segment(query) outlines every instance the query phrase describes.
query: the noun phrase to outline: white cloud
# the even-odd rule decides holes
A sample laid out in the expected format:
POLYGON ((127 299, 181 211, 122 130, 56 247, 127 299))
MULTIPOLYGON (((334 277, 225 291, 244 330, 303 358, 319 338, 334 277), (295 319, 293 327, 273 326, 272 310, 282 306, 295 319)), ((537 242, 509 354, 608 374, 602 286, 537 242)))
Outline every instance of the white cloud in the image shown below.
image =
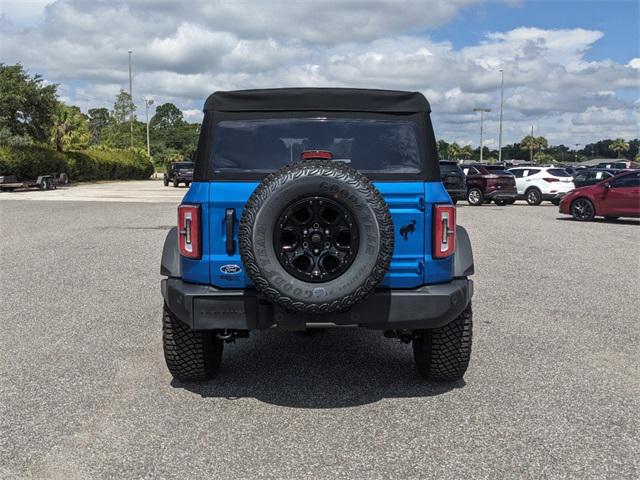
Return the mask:
POLYGON ((89 2, 82 0, 59 0, 46 7, 43 0, 31 12, 43 17, 36 26, 23 21, 28 9, 5 15, 0 32, 0 57, 6 63, 21 61, 27 68, 63 85, 63 95, 83 108, 111 105, 116 91, 127 86, 127 48, 133 48, 134 97, 142 107, 142 97, 155 96, 157 105, 170 100, 182 108, 188 121, 201 118, 199 111, 207 95, 216 90, 294 86, 349 86, 421 90, 432 104, 436 134, 450 140, 477 142, 478 119, 472 108, 480 106, 493 108, 486 118, 486 133, 489 144, 497 138, 499 67, 505 70, 505 137, 509 142, 520 139, 534 123, 538 134, 547 136, 552 142, 586 142, 600 136, 628 136, 637 133, 640 59, 632 58, 626 65, 609 60, 589 61, 585 54, 604 35, 599 31, 581 29, 546 29, 527 27, 488 33, 478 44, 457 48, 447 41, 434 41, 424 32, 450 20, 461 10, 480 0, 435 1, 411 0, 316 0, 313 10, 306 1, 193 0, 187 4, 166 1, 110 2, 89 2), (610 127, 605 135, 603 125, 610 127))

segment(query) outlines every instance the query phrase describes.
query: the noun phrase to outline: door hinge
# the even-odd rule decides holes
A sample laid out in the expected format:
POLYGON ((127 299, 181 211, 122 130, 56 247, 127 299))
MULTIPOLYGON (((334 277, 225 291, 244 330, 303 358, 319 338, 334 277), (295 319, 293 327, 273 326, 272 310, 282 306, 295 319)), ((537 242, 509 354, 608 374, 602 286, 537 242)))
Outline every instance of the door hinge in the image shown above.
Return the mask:
POLYGON ((426 208, 425 199, 423 196, 420 196, 418 202, 418 209, 423 212, 424 212, 426 208))

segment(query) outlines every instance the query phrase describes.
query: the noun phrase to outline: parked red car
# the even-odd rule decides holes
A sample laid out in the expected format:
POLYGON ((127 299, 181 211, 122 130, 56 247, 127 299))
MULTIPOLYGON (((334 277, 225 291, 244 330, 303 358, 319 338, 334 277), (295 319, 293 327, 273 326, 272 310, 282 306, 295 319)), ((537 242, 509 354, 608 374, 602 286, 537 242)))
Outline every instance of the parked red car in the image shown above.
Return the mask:
POLYGON ((640 170, 625 172, 591 186, 582 187, 571 191, 562 198, 559 209, 562 214, 570 214, 575 219, 581 221, 591 221, 596 215, 612 220, 622 217, 633 217, 640 218, 640 170))

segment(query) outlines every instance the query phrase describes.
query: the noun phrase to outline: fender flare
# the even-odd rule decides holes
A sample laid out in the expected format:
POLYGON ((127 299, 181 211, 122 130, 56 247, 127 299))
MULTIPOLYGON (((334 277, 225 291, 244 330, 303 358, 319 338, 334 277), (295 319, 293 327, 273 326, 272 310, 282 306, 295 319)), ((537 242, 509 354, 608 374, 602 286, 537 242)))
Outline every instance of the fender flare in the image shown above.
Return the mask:
POLYGON ((174 227, 169 230, 165 239, 161 261, 161 267, 160 271, 161 275, 169 277, 181 277, 181 267, 180 256, 178 248, 178 242, 177 227, 174 227))
POLYGON ((468 233, 464 227, 460 226, 456 226, 456 247, 454 259, 454 277, 466 277, 474 274, 474 264, 472 248, 468 233))

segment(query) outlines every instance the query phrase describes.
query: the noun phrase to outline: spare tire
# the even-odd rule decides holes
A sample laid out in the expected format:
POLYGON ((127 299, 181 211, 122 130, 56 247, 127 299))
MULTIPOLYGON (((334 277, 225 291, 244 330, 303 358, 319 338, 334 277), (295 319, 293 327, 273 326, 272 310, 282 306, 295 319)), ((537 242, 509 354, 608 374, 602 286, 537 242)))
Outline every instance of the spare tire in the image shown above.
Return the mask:
POLYGON ((294 312, 325 313, 342 311, 362 300, 373 292, 386 273, 393 254, 394 234, 392 219, 384 199, 367 178, 343 163, 329 160, 306 160, 286 166, 265 178, 253 193, 245 206, 239 229, 240 253, 247 273, 257 288, 270 300, 294 312))

